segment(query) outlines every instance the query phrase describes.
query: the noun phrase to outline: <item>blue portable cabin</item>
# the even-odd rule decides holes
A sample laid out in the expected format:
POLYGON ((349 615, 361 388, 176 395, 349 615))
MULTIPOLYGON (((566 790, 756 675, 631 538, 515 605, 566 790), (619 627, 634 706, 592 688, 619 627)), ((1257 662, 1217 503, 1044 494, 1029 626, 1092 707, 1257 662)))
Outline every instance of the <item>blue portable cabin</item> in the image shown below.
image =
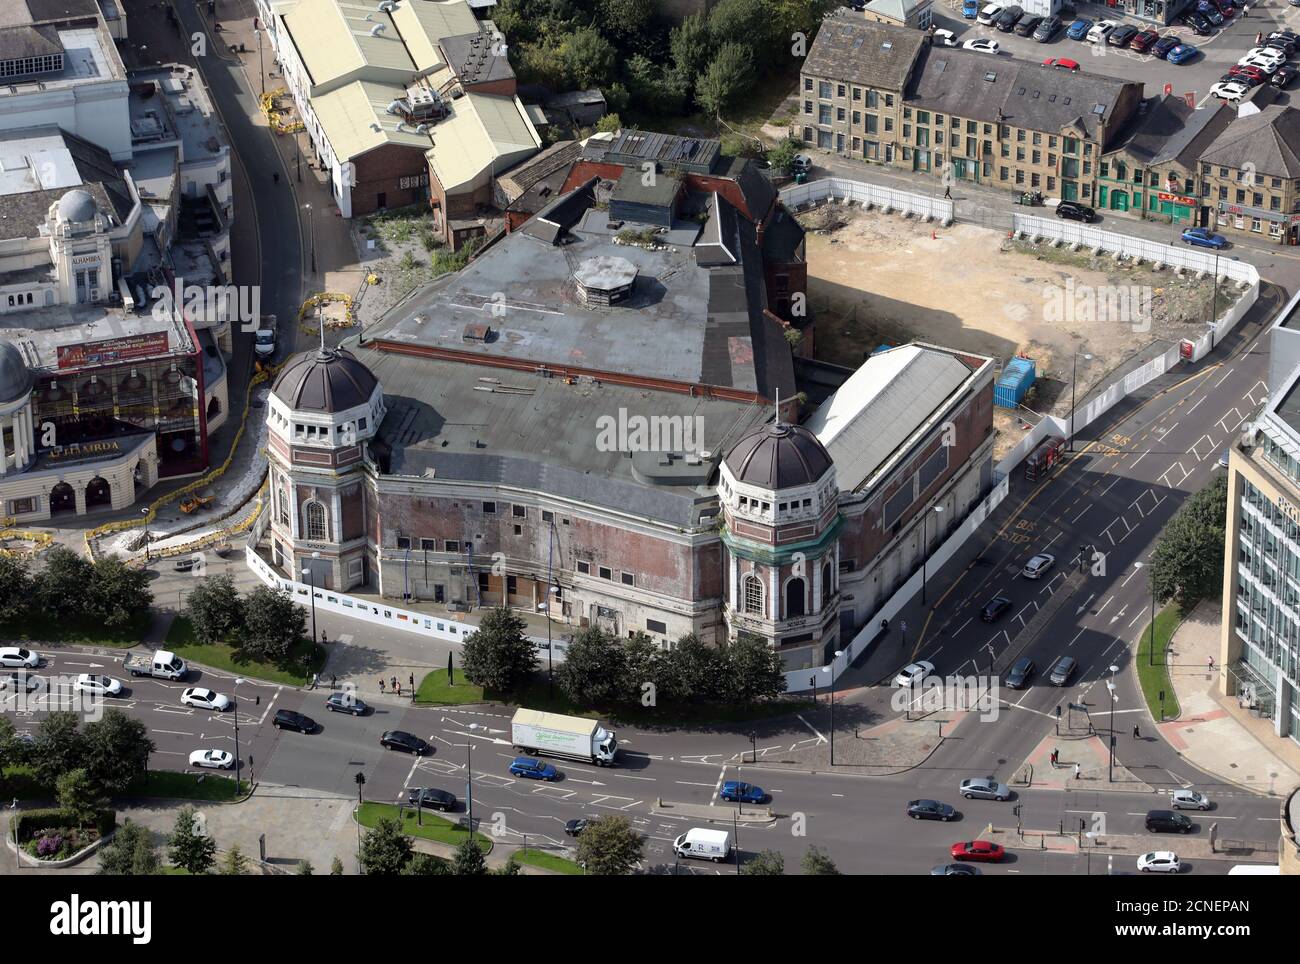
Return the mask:
POLYGON ((994 403, 1001 408, 1016 409, 1036 379, 1036 367, 1033 359, 1015 357, 1006 365, 994 388, 994 403))

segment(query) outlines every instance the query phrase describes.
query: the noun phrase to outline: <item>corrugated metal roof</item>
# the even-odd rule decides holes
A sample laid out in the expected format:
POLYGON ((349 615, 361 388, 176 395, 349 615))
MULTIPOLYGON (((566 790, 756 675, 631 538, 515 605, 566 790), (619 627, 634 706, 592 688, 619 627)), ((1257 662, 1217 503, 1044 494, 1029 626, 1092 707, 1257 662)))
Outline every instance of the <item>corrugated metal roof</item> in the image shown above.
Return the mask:
POLYGON ((418 70, 424 72, 446 62, 436 46, 443 38, 478 32, 479 23, 470 7, 464 2, 434 2, 405 0, 397 5, 392 14, 392 18, 403 38, 418 70))
POLYGON ((445 190, 451 191, 471 185, 495 167, 503 171, 540 148, 541 140, 517 97, 482 94, 468 94, 450 101, 452 114, 433 128, 433 146, 427 153, 431 168, 445 190))
POLYGON ((804 424, 828 450, 835 465, 840 491, 857 491, 971 374, 971 369, 950 354, 912 344, 872 355, 804 424))
POLYGON ((350 0, 318 0, 302 3, 282 16, 315 87, 329 88, 334 84, 349 78, 374 80, 395 79, 395 75, 409 75, 417 70, 390 15, 379 11, 377 2, 354 2, 350 0), (372 34, 376 27, 382 28, 378 34, 372 34))
POLYGON ((429 134, 417 134, 408 123, 399 132, 398 125, 403 121, 400 116, 388 114, 386 109, 396 96, 395 89, 387 85, 371 82, 357 81, 316 97, 312 101, 316 115, 337 155, 342 158, 355 158, 389 142, 421 150, 427 149, 430 143, 429 134))

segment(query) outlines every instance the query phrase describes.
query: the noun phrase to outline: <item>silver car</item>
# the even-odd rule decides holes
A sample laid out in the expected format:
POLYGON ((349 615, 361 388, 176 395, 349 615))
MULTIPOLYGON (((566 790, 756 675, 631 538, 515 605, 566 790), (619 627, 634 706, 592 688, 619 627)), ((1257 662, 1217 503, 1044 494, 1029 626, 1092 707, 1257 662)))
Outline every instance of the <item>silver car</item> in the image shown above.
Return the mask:
POLYGON ((1212 801, 1205 795, 1197 791, 1189 789, 1181 789, 1173 792, 1171 802, 1172 809, 1206 811, 1212 809, 1212 801))
POLYGON ((990 777, 965 778, 959 785, 959 791, 966 799, 992 799, 1001 802, 1010 798, 1011 792, 1007 786, 997 782, 990 777))

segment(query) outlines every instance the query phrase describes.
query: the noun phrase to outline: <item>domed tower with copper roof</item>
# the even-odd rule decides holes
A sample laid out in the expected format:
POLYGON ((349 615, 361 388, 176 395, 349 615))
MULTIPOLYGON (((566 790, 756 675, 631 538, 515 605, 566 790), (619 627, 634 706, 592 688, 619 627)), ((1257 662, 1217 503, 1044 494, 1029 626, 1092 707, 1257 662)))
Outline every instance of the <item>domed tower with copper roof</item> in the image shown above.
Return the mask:
POLYGON ((721 464, 718 488, 723 511, 726 582, 725 610, 729 638, 736 639, 745 634, 760 637, 782 654, 787 670, 823 665, 839 639, 838 532, 841 526, 835 470, 828 452, 811 432, 800 426, 777 421, 752 431, 732 447, 721 464))
POLYGON ((315 583, 316 587, 343 590, 369 582, 370 569, 366 552, 366 486, 362 469, 367 448, 386 412, 381 386, 372 372, 344 348, 328 348, 322 347, 290 357, 274 383, 268 407, 269 498, 272 562, 295 581, 315 583))

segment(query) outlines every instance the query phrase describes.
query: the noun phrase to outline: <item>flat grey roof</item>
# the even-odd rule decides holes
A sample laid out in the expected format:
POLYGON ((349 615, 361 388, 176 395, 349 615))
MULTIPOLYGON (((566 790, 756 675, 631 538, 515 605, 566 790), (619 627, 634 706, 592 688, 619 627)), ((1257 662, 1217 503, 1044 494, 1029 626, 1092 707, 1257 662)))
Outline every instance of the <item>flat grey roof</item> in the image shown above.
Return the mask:
MULTIPOLYGON (((355 336, 343 344, 380 379, 388 411, 378 437, 391 448, 388 474, 517 486, 603 506, 683 527, 698 525, 701 506, 711 504, 717 495, 707 486, 651 484, 636 475, 628 453, 599 445, 603 415, 615 423, 640 416, 674 419, 684 434, 687 420, 699 416, 696 450, 713 452, 715 458, 772 414, 768 406, 582 380, 568 385, 564 379, 389 352, 358 346, 355 336)), ((672 439, 661 439, 661 446, 671 446, 672 439)))
POLYGON ((167 333, 170 353, 192 353, 194 345, 185 324, 172 318, 157 319, 150 313, 138 315, 105 305, 77 304, 55 306, 8 313, 0 317, 0 339, 14 344, 22 353, 29 369, 58 372, 57 351, 59 347, 77 345, 155 333, 167 333))
POLYGON ((94 81, 123 79, 124 75, 120 59, 110 38, 96 27, 87 26, 57 30, 58 38, 64 49, 64 69, 58 73, 42 74, 27 80, 20 79, 0 84, 0 96, 28 94, 35 90, 67 87, 94 81))
POLYGON ((175 64, 152 69, 132 71, 129 76, 131 87, 128 101, 133 148, 138 152, 149 149, 151 143, 168 143, 178 140, 183 144, 186 162, 218 156, 225 148, 213 111, 210 99, 197 74, 187 66, 175 64), (153 85, 153 94, 146 95, 149 84, 153 85))

